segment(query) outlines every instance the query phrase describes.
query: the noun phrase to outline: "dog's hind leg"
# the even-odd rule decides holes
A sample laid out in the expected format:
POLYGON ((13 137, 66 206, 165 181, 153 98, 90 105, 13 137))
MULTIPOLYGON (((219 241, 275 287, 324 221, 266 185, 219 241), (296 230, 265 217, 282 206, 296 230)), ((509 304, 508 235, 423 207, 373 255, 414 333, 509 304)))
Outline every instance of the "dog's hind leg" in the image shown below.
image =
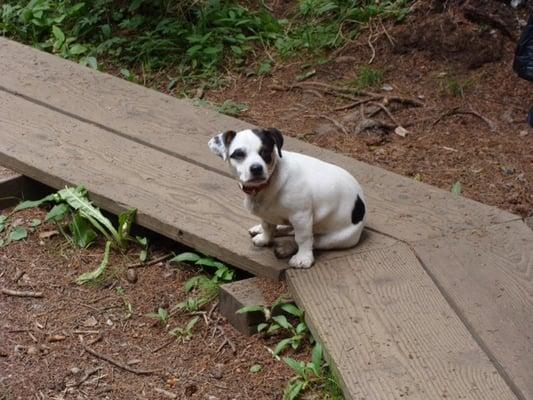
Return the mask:
POLYGON ((343 229, 320 235, 315 235, 314 248, 322 250, 339 249, 343 249, 353 247, 359 242, 361 234, 363 230, 363 226, 362 222, 357 224, 348 226, 343 229))

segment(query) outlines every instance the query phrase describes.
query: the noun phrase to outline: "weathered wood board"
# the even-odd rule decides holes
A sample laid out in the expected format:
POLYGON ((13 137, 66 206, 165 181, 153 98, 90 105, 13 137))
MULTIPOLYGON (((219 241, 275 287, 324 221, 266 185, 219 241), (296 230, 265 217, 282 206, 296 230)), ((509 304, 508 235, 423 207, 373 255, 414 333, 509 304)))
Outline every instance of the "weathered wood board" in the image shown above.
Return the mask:
POLYGON ((508 376, 523 399, 533 399, 533 233, 521 220, 486 228, 449 235, 444 238, 429 240, 414 244, 414 249, 425 267, 443 289, 451 302, 467 324, 476 338, 495 361, 501 371, 508 376))
MULTIPOLYGON (((220 130, 245 128, 252 125, 193 105, 190 101, 173 99, 162 94, 105 74, 100 73, 0 37, 0 88, 40 103, 57 111, 91 123, 142 144, 223 175, 229 176, 224 163, 206 149, 207 138, 220 130)), ((369 225, 378 231, 403 240, 419 240, 461 230, 520 219, 515 215, 461 197, 457 198, 450 193, 433 187, 308 144, 291 138, 286 138, 286 148, 312 155, 342 166, 351 172, 364 185, 370 213, 369 225)))
POLYGON ((287 281, 299 305, 304 306, 313 332, 326 347, 335 367, 342 378, 346 395, 351 399, 383 400, 396 399, 460 399, 499 400, 516 398, 489 359, 422 268, 413 252, 402 242, 392 247, 370 251, 320 263, 308 271, 287 270, 287 281))
POLYGON ((4 92, 0 94, 0 159, 3 165, 55 188, 61 188, 68 184, 73 185, 82 184, 90 191, 95 202, 110 212, 118 213, 128 208, 135 208, 139 210, 137 221, 141 225, 209 254, 213 254, 227 262, 256 274, 278 279, 286 264, 273 257, 272 251, 253 247, 245 228, 257 223, 243 207, 241 191, 231 179, 221 176, 215 180, 212 173, 204 169, 130 141, 89 124, 84 123, 4 92))

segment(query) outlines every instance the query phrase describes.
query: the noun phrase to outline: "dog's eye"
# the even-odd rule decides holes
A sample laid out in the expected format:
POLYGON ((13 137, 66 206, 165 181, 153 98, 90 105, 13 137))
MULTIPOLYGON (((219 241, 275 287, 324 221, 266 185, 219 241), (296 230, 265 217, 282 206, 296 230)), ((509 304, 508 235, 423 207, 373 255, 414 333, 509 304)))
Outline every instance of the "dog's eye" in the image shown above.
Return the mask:
POLYGON ((241 160, 245 158, 246 155, 244 151, 239 149, 237 150, 235 150, 230 156, 230 158, 237 160, 241 160))

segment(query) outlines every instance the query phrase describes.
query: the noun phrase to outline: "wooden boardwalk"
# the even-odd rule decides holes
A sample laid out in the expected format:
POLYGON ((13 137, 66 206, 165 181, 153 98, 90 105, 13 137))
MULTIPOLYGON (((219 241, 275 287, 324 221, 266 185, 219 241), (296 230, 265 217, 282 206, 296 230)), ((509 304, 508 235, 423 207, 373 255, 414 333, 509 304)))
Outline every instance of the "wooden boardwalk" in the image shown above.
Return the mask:
MULTIPOLYGON (((365 189, 369 211, 369 228, 361 245, 353 250, 320 254, 316 265, 309 271, 288 270, 285 277, 298 303, 306 310, 313 332, 325 345, 333 366, 338 370, 347 399, 533 399, 533 232, 515 215, 452 194, 320 148, 287 137, 286 147, 341 165, 356 176, 365 189)), ((256 274, 281 279, 286 264, 275 259, 270 250, 253 248, 245 230, 256 221, 242 208, 242 195, 221 161, 207 151, 207 139, 217 131, 247 127, 245 123, 144 88, 0 38, 0 164, 58 189, 67 184, 84 184, 97 204, 112 212, 137 207, 139 224, 256 274)))

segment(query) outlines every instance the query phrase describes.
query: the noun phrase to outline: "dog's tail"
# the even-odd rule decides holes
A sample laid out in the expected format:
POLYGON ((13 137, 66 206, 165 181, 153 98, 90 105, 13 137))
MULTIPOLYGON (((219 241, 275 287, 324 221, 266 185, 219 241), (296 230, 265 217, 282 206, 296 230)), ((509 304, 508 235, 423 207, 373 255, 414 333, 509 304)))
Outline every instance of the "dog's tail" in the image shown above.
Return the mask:
POLYGON ((364 218, 366 210, 364 202, 362 200, 358 194, 357 196, 354 207, 352 213, 352 222, 354 225, 360 223, 364 218))

